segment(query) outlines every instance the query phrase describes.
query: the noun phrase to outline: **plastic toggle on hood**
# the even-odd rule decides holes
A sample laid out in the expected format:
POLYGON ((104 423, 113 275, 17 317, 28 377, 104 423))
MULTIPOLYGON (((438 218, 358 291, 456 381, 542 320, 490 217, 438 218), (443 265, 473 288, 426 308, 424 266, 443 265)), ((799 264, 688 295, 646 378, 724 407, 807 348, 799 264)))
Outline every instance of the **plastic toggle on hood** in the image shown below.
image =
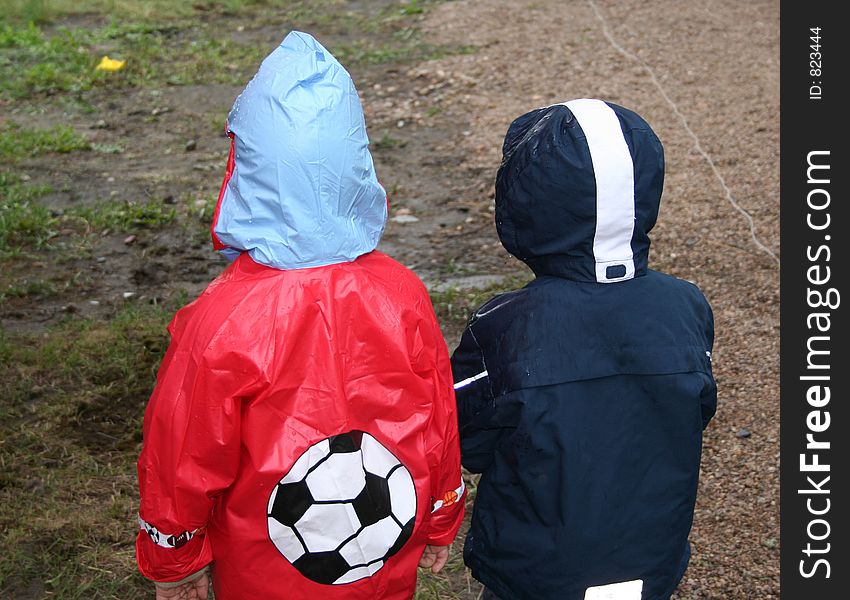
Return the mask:
POLYGON ((257 263, 282 269, 308 268, 350 261, 377 248, 387 217, 386 193, 376 178, 359 97, 347 70, 320 44, 308 34, 292 31, 262 63, 258 72, 236 100, 227 120, 228 133, 234 141, 212 228, 214 246, 231 257, 246 250, 257 263))
POLYGON ((507 250, 525 263, 538 275, 555 275, 581 281, 617 283, 646 273, 650 241, 648 235, 657 218, 664 178, 664 158, 662 145, 648 124, 636 113, 614 104, 592 99, 580 99, 531 111, 515 120, 508 129, 503 148, 503 160, 496 177, 496 224, 500 239, 507 250))

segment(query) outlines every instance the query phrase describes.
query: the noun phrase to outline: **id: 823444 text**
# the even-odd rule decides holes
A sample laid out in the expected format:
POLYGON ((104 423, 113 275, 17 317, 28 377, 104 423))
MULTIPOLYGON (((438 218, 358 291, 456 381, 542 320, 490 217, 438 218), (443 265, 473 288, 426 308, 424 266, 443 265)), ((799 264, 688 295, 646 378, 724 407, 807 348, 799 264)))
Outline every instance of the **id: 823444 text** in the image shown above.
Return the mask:
POLYGON ((823 67, 823 56, 821 50, 821 36, 820 32, 822 27, 809 27, 810 36, 809 69, 810 86, 809 87, 809 100, 821 100, 823 91, 822 83, 823 67))

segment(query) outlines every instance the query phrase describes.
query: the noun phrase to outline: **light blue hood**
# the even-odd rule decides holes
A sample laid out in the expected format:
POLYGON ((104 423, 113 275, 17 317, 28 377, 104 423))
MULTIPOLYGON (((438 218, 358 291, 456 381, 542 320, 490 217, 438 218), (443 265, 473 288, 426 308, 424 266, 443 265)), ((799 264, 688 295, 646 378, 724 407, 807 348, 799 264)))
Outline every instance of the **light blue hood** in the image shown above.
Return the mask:
POLYGON ((376 178, 359 97, 347 70, 309 34, 292 31, 262 63, 257 73, 237 99, 228 117, 228 132, 234 135, 233 172, 223 186, 213 233, 226 248, 223 253, 232 256, 246 250, 256 262, 280 269, 306 268, 351 261, 377 247, 387 218, 386 192, 376 178))

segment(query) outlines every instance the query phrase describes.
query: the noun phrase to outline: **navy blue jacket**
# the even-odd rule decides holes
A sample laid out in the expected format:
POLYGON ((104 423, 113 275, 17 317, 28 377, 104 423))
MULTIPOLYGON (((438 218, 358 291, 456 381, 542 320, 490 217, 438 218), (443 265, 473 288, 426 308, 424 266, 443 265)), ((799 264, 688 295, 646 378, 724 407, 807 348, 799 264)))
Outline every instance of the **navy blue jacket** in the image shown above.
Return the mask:
POLYGON ((583 600, 611 590, 624 600, 667 600, 679 582, 690 558, 688 540, 698 483, 702 431, 716 410, 716 387, 711 372, 713 320, 710 308, 697 286, 647 268, 650 230, 657 216, 665 165, 661 143, 643 119, 622 107, 594 100, 581 100, 539 109, 517 119, 508 130, 496 185, 496 221, 502 245, 532 268, 537 278, 524 288, 494 297, 474 313, 452 358, 458 403, 463 466, 481 476, 464 556, 475 577, 504 599, 583 600))

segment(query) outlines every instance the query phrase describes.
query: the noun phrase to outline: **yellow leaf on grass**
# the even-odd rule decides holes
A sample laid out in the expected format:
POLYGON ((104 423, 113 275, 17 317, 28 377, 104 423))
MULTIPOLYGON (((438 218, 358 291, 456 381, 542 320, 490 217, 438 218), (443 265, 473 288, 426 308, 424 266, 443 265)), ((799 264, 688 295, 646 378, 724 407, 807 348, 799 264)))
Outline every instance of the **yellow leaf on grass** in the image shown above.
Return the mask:
POLYGON ((104 71, 113 72, 120 70, 125 66, 127 60, 119 60, 111 59, 107 56, 103 56, 101 60, 96 67, 96 70, 100 71, 104 71))

